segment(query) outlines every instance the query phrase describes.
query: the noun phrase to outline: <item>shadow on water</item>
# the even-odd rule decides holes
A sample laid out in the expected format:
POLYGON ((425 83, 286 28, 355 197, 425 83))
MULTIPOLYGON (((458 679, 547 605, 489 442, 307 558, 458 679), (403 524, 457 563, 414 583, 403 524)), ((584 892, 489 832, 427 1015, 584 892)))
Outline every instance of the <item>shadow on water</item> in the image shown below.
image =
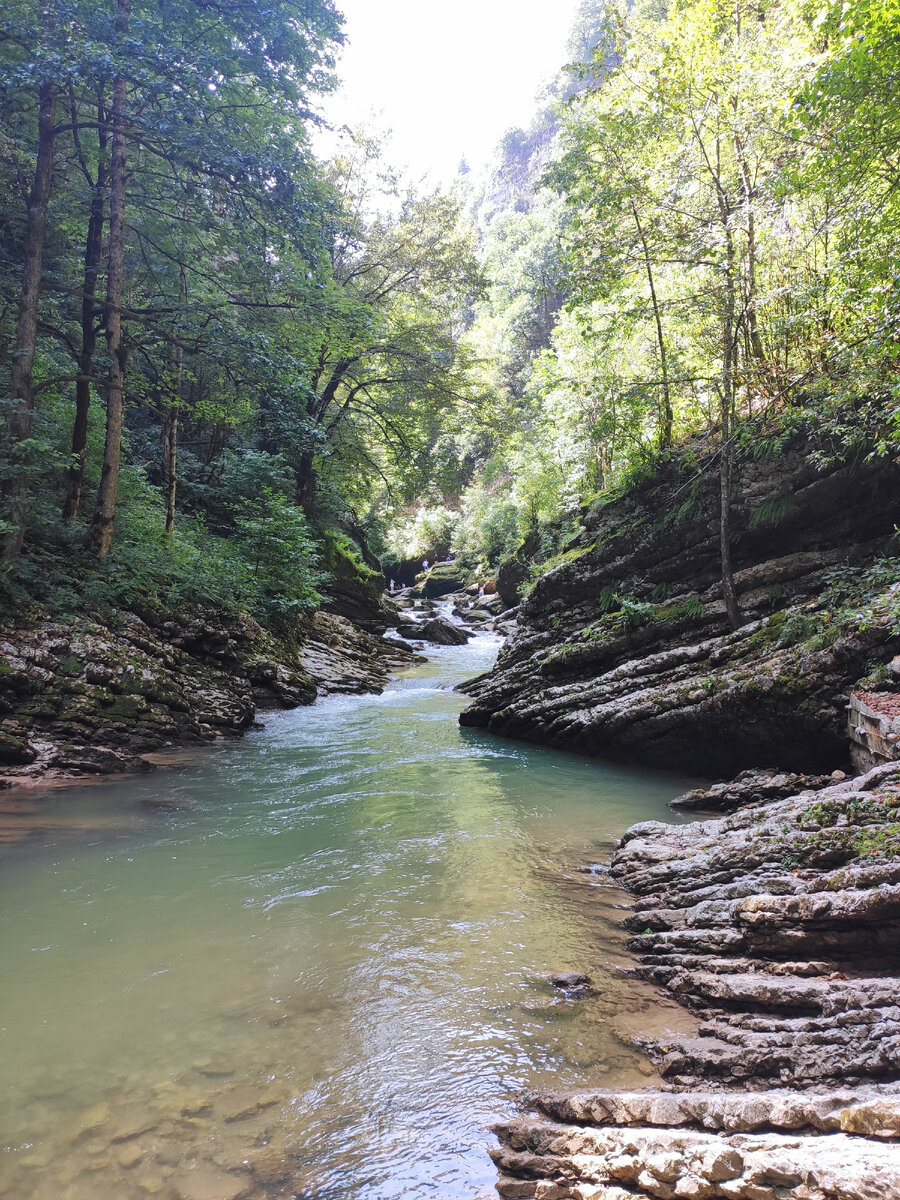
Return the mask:
POLYGON ((498 643, 481 636, 465 647, 441 648, 379 696, 331 697, 311 708, 278 713, 240 742, 177 758, 177 765, 152 775, 7 800, 17 839, 2 848, 0 1035, 4 1060, 0 1194, 6 1200, 120 1200, 127 1196, 198 1200, 298 1196, 328 1200, 391 1200, 395 1197, 473 1200, 493 1187, 486 1129, 522 1087, 646 1083, 649 1067, 627 1039, 674 1018, 644 985, 622 979, 616 967, 626 959, 617 919, 624 897, 573 870, 604 857, 627 824, 646 818, 674 819, 665 804, 687 781, 498 740, 456 724, 464 700, 449 687, 491 665, 498 643), (586 1001, 566 1001, 545 980, 549 971, 575 968, 592 974, 596 993, 586 1001))

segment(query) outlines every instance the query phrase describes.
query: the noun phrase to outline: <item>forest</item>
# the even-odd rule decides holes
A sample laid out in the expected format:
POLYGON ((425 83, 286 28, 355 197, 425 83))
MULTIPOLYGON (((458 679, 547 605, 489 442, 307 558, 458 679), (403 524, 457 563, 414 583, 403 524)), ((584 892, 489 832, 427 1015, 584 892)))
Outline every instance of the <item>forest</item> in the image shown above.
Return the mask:
POLYGON ((816 428, 824 456, 892 455, 900 411, 900 276, 896 232, 900 210, 900 5, 897 1, 655 0, 624 5, 584 0, 568 46, 569 62, 538 99, 530 128, 509 130, 481 176, 463 166, 453 188, 414 187, 394 171, 376 134, 355 130, 332 161, 319 161, 309 148, 318 99, 334 86, 342 19, 330 0, 74 0, 43 7, 12 0, 0 25, 1 342, 9 369, 2 405, 2 603, 64 614, 152 598, 172 607, 202 603, 250 611, 262 624, 288 626, 323 603, 335 552, 367 570, 451 554, 478 578, 522 546, 529 563, 553 562, 590 504, 650 476, 677 452, 692 478, 719 481, 723 595, 732 614, 729 519, 734 454, 776 454, 798 428, 816 428))
MULTIPOLYGON (((456 60, 418 18, 484 37, 498 11, 549 46, 554 11, 541 0, 342 0, 263 0, 5 0, 0 18, 0 804, 3 1089, 0 1200, 486 1200, 492 1189, 509 1200, 900 1200, 900 0, 580 0, 562 62, 484 166, 462 160, 444 183, 410 179, 378 125, 333 130, 325 119, 362 12, 434 70, 456 60)), ((474 57, 458 64, 460 87, 475 87, 474 57)))

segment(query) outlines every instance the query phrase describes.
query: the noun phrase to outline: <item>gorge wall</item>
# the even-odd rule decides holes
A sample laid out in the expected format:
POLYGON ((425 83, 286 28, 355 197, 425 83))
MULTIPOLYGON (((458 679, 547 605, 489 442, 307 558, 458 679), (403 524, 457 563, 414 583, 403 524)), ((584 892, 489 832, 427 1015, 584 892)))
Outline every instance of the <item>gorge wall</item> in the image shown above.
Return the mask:
POLYGON ((282 637, 264 629, 247 614, 208 608, 179 613, 152 603, 107 614, 78 614, 65 620, 34 611, 0 619, 0 785, 147 768, 146 754, 171 747, 210 742, 221 736, 237 736, 253 725, 258 709, 287 708, 313 703, 318 694, 382 691, 391 673, 416 661, 414 651, 400 640, 381 636, 396 613, 377 590, 371 598, 344 585, 332 612, 315 612, 282 637), (343 614, 350 611, 359 618, 356 623, 343 614))
MULTIPOLYGON (((891 553, 900 511, 900 472, 894 464, 876 460, 822 465, 821 446, 802 436, 773 456, 741 455, 735 467, 732 554, 741 619, 738 629, 729 627, 722 599, 717 473, 697 469, 690 450, 664 465, 654 478, 587 511, 580 534, 522 601, 516 628, 492 672, 465 687, 475 701, 460 717, 464 724, 565 749, 709 775, 730 775, 749 766, 772 765, 795 770, 830 769, 847 761, 847 701, 853 683, 896 650, 892 584, 873 576, 872 565, 891 553)), ((500 577, 501 593, 522 575, 521 563, 512 563, 500 577)))

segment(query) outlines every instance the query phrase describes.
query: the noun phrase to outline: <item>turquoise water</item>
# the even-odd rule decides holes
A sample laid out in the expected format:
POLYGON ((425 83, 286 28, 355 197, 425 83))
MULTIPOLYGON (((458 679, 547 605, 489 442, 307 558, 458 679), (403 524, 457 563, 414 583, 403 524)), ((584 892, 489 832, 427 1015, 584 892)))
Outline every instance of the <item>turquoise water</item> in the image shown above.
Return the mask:
POLYGON ((177 757, 176 765, 150 775, 29 796, 34 811, 9 818, 34 827, 28 837, 0 849, 2 968, 0 1047, 3 1057, 1 1195, 6 1200, 117 1200, 132 1196, 187 1200, 296 1196, 319 1200, 469 1200, 493 1194, 486 1125, 510 1110, 517 1089, 539 1086, 646 1083, 649 1067, 627 1041, 632 1032, 664 1026, 673 1016, 647 987, 621 978, 616 966, 627 960, 616 921, 624 897, 574 868, 602 858, 629 822, 673 816, 665 804, 687 781, 498 740, 455 722, 464 701, 450 686, 491 664, 498 643, 485 635, 464 647, 442 648, 379 696, 329 698, 310 708, 274 714, 241 741, 177 757), (544 977, 564 968, 588 971, 596 992, 588 1001, 567 1001, 544 977))

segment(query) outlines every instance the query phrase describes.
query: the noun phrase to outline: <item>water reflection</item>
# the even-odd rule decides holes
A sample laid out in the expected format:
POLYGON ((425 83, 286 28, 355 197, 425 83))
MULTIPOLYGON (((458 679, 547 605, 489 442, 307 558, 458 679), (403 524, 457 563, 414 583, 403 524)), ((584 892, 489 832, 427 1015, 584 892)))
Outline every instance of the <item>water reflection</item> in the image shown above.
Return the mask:
POLYGON ((671 815, 664 805, 684 781, 498 741, 455 724, 462 701, 446 684, 487 667, 497 647, 484 637, 466 647, 446 648, 380 697, 333 697, 308 710, 277 714, 244 741, 203 753, 162 774, 33 797, 41 828, 3 851, 1 1036, 5 1067, 0 1195, 9 1200, 159 1196, 166 1200, 219 1200, 297 1195, 332 1200, 386 1200, 400 1196, 461 1200, 489 1193, 493 1180, 484 1130, 522 1086, 645 1082, 647 1066, 627 1042, 628 1025, 661 1020, 652 992, 619 978, 622 937, 615 923, 617 896, 577 878, 561 883, 565 868, 600 857, 629 821, 671 815), (587 970, 597 994, 578 1004, 559 997, 543 976, 567 967, 587 970))

